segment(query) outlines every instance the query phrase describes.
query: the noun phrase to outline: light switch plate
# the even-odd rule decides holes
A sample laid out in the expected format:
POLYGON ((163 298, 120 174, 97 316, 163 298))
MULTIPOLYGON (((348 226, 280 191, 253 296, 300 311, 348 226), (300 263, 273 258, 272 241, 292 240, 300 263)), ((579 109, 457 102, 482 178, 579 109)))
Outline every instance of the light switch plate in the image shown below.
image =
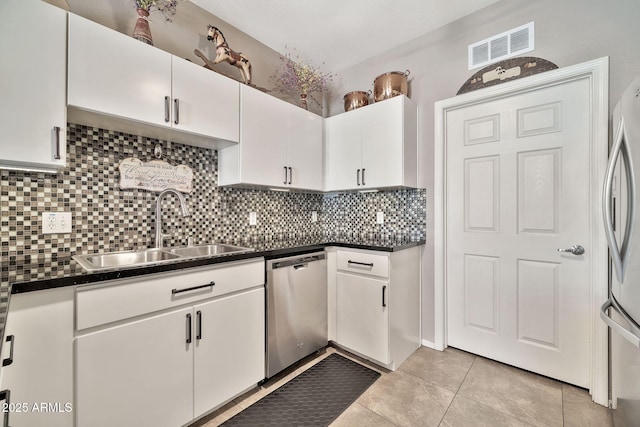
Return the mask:
POLYGON ((318 215, 316 211, 312 211, 311 214, 311 221, 312 223, 317 222, 318 218, 318 215))
POLYGON ((383 224, 384 222, 384 213, 382 212, 377 212, 376 220, 377 224, 383 224))
POLYGON ((253 225, 253 226, 257 225, 257 213, 255 212, 250 212, 249 215, 249 225, 253 225))
POLYGON ((42 233, 45 234, 72 233, 72 216, 70 212, 42 212, 42 233))

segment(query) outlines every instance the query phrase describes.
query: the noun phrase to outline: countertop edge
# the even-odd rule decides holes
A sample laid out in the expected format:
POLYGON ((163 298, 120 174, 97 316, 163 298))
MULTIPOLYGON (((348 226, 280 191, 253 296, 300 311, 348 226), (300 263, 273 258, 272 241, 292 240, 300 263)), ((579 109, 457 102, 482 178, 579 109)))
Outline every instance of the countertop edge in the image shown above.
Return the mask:
POLYGON ((424 245, 427 241, 419 240, 393 245, 379 245, 363 243, 357 243, 328 240, 321 242, 307 245, 286 247, 204 258, 193 259, 126 269, 105 271, 48 279, 37 279, 30 281, 18 282, 9 284, 9 295, 17 294, 99 282, 139 276, 196 267, 262 257, 269 259, 323 250, 327 247, 340 247, 387 252, 394 252, 418 246, 424 245))

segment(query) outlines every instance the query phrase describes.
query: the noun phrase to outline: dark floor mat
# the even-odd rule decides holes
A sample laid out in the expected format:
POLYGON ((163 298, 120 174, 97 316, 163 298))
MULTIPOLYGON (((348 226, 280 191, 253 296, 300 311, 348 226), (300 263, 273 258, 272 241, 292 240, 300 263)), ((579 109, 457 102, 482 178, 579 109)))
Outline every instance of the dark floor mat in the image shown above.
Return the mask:
POLYGON ((381 374, 339 355, 334 353, 230 419, 221 425, 228 427, 237 426, 327 426, 358 398, 381 374))

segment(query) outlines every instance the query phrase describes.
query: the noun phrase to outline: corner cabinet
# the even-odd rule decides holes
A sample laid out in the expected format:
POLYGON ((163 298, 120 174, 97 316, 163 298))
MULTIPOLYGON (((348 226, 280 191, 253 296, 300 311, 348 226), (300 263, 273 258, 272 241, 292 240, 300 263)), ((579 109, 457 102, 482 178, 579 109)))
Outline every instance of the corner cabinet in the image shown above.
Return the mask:
POLYGON ((107 127, 152 137, 163 138, 182 143, 216 148, 237 143, 239 139, 239 83, 214 72, 79 16, 69 13, 68 60, 68 94, 69 120, 77 123, 107 127))
POLYGON ((334 268, 329 281, 330 302, 330 334, 337 344, 361 356, 392 370, 397 369, 420 345, 420 247, 414 247, 395 252, 384 252, 350 249, 338 249, 332 248, 329 265, 334 268))
POLYGON ((38 0, 3 0, 0 4, 0 94, 0 147, 0 168, 56 172, 66 166, 66 102, 67 12, 38 0), (26 21, 33 31, 24 29, 26 21))
POLYGON ((325 119, 326 149, 326 191, 359 190, 400 187, 417 187, 418 148, 417 129, 417 105, 405 96, 397 96, 392 98, 325 119))
POLYGON ((247 86, 242 86, 240 108, 240 144, 219 150, 219 185, 275 187, 314 191, 323 191, 323 118, 279 99, 247 86))
POLYGON ((265 319, 264 259, 257 259, 226 263, 217 266, 192 269, 135 279, 127 279, 78 289, 76 295, 76 408, 77 426, 129 426, 148 425, 173 427, 187 424, 252 388, 264 378, 265 319))

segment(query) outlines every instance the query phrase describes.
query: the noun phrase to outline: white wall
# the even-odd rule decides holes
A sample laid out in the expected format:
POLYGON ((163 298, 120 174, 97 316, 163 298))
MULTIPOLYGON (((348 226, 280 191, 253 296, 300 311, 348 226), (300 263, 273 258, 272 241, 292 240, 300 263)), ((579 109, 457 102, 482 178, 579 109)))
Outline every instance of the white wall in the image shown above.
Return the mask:
POLYGON ((339 87, 328 107, 329 116, 343 112, 342 95, 350 91, 372 89, 373 78, 385 72, 410 70, 410 97, 419 104, 419 126, 421 150, 419 161, 420 167, 420 186, 427 188, 427 242, 423 256, 423 290, 422 294, 423 314, 423 340, 434 342, 433 305, 434 246, 433 237, 433 169, 434 101, 454 96, 463 83, 477 70, 467 70, 467 49, 468 45, 531 21, 535 22, 535 50, 525 55, 544 58, 562 67, 606 56, 610 57, 610 98, 611 111, 622 92, 640 71, 640 0, 503 0, 484 9, 394 49, 339 73, 339 87))

